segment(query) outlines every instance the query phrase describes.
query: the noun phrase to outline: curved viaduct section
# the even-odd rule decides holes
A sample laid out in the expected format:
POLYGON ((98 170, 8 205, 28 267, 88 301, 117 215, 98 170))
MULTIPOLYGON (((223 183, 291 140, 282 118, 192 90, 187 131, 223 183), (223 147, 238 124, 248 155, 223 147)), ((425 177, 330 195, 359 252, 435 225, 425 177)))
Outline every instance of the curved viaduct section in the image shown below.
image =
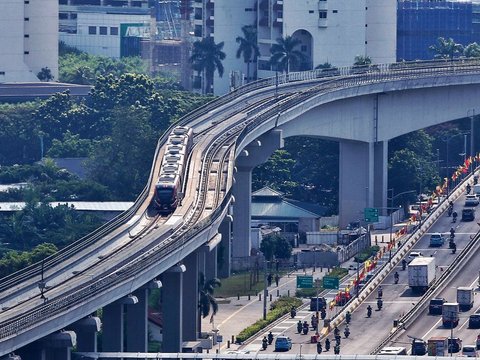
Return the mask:
MULTIPOLYGON (((0 356, 41 339, 61 329, 72 328, 77 332, 80 350, 91 351, 97 344, 83 327, 88 319, 82 319, 104 306, 104 351, 123 351, 124 307, 134 306, 134 311, 127 310, 127 324, 134 334, 126 339, 128 351, 146 351, 146 294, 154 279, 160 276, 168 298, 164 300, 164 322, 179 325, 164 329, 164 351, 176 352, 181 350, 182 340, 196 340, 197 282, 199 270, 208 272, 208 263, 215 263, 215 248, 221 239, 227 250, 227 257, 249 255, 250 189, 251 169, 267 158, 272 151, 281 146, 283 137, 304 134, 341 140, 341 213, 350 216, 366 205, 384 203, 386 190, 386 156, 388 139, 430 125, 466 116, 468 109, 475 109, 475 100, 480 90, 480 62, 464 61, 456 63, 422 63, 373 67, 367 73, 353 74, 351 69, 337 69, 334 77, 323 77, 320 71, 290 74, 288 81, 282 76, 277 87, 272 78, 250 84, 201 108, 181 120, 179 124, 193 126, 196 135, 182 205, 167 219, 159 217, 148 209, 166 137, 160 139, 148 184, 132 209, 87 237, 47 259, 44 264, 47 302, 39 298, 38 283, 41 270, 39 263, 0 281, 0 356), (234 240, 230 236, 232 215, 234 240), (233 202, 233 214, 228 213, 233 202)), ((57 344, 63 339, 56 336, 51 342, 57 344)), ((68 337, 67 348, 74 337, 62 332, 68 337)), ((97 322, 89 327, 98 330, 97 322)))

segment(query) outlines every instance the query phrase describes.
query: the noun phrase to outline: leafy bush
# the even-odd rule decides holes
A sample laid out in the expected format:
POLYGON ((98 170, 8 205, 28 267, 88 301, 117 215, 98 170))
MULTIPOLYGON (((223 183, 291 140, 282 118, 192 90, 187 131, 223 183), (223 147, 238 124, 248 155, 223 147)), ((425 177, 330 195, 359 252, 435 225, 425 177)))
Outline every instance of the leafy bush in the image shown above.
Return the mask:
POLYGON ((376 254, 379 250, 380 249, 379 246, 371 246, 358 254, 354 257, 354 261, 355 261, 358 263, 364 262, 372 256, 376 254))
POLYGON ((337 268, 333 268, 328 274, 328 276, 333 277, 342 278, 346 275, 348 274, 348 269, 339 267, 335 267, 337 268))
POLYGON ((289 312, 292 306, 299 307, 302 303, 301 299, 286 297, 282 297, 271 304, 271 310, 267 314, 266 320, 261 319, 256 322, 252 325, 246 328, 239 333, 236 338, 237 342, 243 342, 260 331, 267 326, 289 312))
POLYGON ((308 298, 313 297, 317 295, 317 291, 321 291, 324 289, 322 288, 305 288, 301 289, 297 289, 295 293, 295 296, 301 298, 308 298))

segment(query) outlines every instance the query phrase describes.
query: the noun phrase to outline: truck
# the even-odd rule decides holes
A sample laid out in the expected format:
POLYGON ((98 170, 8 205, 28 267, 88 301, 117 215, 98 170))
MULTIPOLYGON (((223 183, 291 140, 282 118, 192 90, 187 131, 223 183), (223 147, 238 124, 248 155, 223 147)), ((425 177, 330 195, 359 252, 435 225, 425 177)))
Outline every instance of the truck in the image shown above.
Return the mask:
POLYGON ((477 197, 480 197, 480 184, 475 184, 473 187, 473 192, 476 196, 477 194, 477 197))
POLYGON ((435 279, 436 272, 435 263, 435 259, 432 257, 418 257, 411 261, 408 265, 408 283, 410 288, 415 292, 420 291, 425 292, 435 279))
POLYGON ((459 305, 456 301, 451 303, 444 303, 442 309, 442 323, 445 328, 451 329, 457 326, 459 321, 459 305))
POLYGON ((474 302, 474 291, 473 287, 458 287, 457 290, 457 301, 459 304, 459 309, 462 311, 466 311, 470 310, 473 306, 474 302))
POLYGON ((439 336, 435 337, 431 337, 427 342, 428 355, 431 356, 448 356, 448 338, 444 336, 439 336))

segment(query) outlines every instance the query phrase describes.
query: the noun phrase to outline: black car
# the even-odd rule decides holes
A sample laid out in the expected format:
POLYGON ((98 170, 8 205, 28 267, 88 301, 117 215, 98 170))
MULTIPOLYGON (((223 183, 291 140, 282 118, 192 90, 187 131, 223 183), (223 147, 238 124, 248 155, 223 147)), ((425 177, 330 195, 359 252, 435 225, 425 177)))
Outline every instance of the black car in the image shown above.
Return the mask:
POLYGON ((448 353, 455 353, 459 352, 462 346, 462 340, 459 338, 450 338, 449 336, 448 341, 448 353))
POLYGON ((326 301, 324 297, 312 297, 310 300, 310 311, 319 311, 326 308, 326 301))
POLYGON ((471 314, 469 318, 468 327, 471 328, 476 328, 474 329, 480 328, 480 314, 471 314))
POLYGON ((464 208, 462 211, 462 221, 474 221, 475 219, 475 209, 473 208, 464 208))
POLYGON ((445 299, 441 298, 434 298, 430 300, 429 307, 429 314, 434 315, 441 315, 442 313, 442 309, 443 305, 446 301, 445 299))

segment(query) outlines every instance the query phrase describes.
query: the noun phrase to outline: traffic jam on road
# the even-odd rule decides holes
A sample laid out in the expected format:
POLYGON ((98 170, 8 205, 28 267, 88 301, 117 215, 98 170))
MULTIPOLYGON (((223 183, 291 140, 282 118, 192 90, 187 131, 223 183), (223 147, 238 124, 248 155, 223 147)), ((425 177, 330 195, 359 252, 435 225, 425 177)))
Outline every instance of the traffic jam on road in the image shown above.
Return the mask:
MULTIPOLYGON (((409 252, 389 272, 364 301, 351 312, 347 312, 342 323, 334 327, 328 325, 330 319, 342 310, 342 306, 328 307, 335 293, 327 293, 318 298, 312 298, 309 306, 296 310, 293 315, 268 331, 278 339, 273 347, 265 347, 264 352, 287 351, 307 353, 362 354, 376 353, 380 355, 414 355, 447 356, 451 353, 460 356, 477 356, 480 352, 480 297, 476 295, 480 287, 479 275, 480 263, 474 254, 479 246, 472 240, 479 229, 475 217, 475 209, 479 203, 480 185, 468 185, 455 202, 450 202, 448 207, 419 239, 409 252), (402 323, 402 318, 412 310, 414 314, 407 324, 402 323), (460 261, 455 261, 466 246, 470 246, 460 261), (448 277, 442 275, 452 265, 448 277), (461 217, 457 222, 458 212, 461 217), (395 337, 390 335, 395 330, 395 337)), ((376 267, 367 276, 374 277, 383 264, 392 260, 387 252, 376 267)), ((261 337, 243 348, 251 351, 259 349, 261 337)), ((339 285, 345 287, 351 282, 350 277, 339 285)))

